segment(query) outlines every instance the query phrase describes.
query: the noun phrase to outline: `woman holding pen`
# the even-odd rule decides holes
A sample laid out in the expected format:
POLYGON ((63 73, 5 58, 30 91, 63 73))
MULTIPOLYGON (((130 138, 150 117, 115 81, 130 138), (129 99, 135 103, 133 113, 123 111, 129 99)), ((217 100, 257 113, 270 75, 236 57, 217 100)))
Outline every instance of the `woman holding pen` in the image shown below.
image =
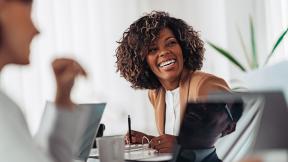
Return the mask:
POLYGON ((213 75, 199 71, 201 69, 205 50, 203 41, 199 38, 199 34, 190 26, 180 19, 170 17, 168 13, 155 11, 142 17, 131 24, 129 28, 125 31, 116 51, 116 57, 117 71, 120 71, 120 75, 131 83, 132 88, 139 89, 149 89, 148 94, 151 103, 154 109, 157 129, 159 134, 158 138, 141 132, 135 131, 131 131, 132 140, 131 143, 142 143, 143 135, 152 141, 152 146, 160 152, 171 152, 174 142, 179 130, 186 104, 190 100, 197 100, 197 98, 207 96, 209 92, 222 91, 230 91, 227 83, 222 79, 213 75))

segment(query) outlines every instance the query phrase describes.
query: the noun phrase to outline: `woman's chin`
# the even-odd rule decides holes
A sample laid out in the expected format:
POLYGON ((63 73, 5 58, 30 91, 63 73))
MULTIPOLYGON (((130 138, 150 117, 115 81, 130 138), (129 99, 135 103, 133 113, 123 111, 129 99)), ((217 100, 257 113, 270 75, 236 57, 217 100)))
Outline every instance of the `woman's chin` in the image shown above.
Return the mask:
POLYGON ((166 73, 163 78, 165 78, 166 81, 175 81, 180 79, 180 74, 176 72, 169 72, 171 73, 166 73))
POLYGON ((28 58, 27 60, 23 60, 16 62, 15 63, 15 64, 20 65, 29 65, 30 64, 30 60, 28 58))
POLYGON ((26 61, 28 62, 23 62, 22 66, 23 65, 29 65, 30 63, 30 61, 26 61))

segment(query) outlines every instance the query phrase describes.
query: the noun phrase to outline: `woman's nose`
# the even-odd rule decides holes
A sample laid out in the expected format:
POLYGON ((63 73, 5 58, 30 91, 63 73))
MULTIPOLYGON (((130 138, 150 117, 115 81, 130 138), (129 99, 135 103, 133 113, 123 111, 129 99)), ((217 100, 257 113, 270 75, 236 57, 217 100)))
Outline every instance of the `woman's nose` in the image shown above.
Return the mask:
POLYGON ((40 34, 39 30, 37 30, 39 29, 34 26, 34 36, 36 36, 40 34))
POLYGON ((166 50, 162 50, 161 52, 160 50, 159 56, 162 57, 169 53, 170 52, 166 50))
POLYGON ((36 31, 35 35, 39 35, 40 33, 40 32, 37 28, 36 31))

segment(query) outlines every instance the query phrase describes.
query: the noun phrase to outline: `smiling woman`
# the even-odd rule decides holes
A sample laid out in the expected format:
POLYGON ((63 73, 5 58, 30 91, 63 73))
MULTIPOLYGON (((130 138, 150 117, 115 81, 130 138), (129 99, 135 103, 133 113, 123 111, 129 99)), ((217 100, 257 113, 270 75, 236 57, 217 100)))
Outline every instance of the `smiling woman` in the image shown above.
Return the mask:
POLYGON ((170 17, 168 13, 155 11, 145 16, 136 21, 125 31, 116 51, 117 63, 117 71, 120 71, 120 75, 130 82, 135 89, 149 89, 149 98, 155 112, 156 124, 158 129, 159 137, 150 136, 140 132, 132 131, 132 143, 141 143, 142 136, 146 136, 149 140, 156 141, 154 147, 160 152, 171 152, 175 137, 178 133, 185 108, 188 100, 196 100, 200 97, 207 96, 209 92, 218 91, 229 91, 229 87, 224 80, 213 75, 198 71, 202 66, 204 51, 203 42, 199 37, 198 33, 190 26, 180 19, 170 17))

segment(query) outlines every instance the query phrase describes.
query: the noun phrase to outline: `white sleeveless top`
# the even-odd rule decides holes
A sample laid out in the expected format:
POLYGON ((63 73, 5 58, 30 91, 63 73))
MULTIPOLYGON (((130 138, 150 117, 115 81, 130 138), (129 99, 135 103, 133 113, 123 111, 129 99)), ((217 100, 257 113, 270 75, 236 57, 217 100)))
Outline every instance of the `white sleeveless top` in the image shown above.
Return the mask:
POLYGON ((180 128, 180 100, 179 87, 171 91, 166 91, 165 97, 166 107, 165 126, 165 134, 168 134, 177 136, 179 132, 180 128))

